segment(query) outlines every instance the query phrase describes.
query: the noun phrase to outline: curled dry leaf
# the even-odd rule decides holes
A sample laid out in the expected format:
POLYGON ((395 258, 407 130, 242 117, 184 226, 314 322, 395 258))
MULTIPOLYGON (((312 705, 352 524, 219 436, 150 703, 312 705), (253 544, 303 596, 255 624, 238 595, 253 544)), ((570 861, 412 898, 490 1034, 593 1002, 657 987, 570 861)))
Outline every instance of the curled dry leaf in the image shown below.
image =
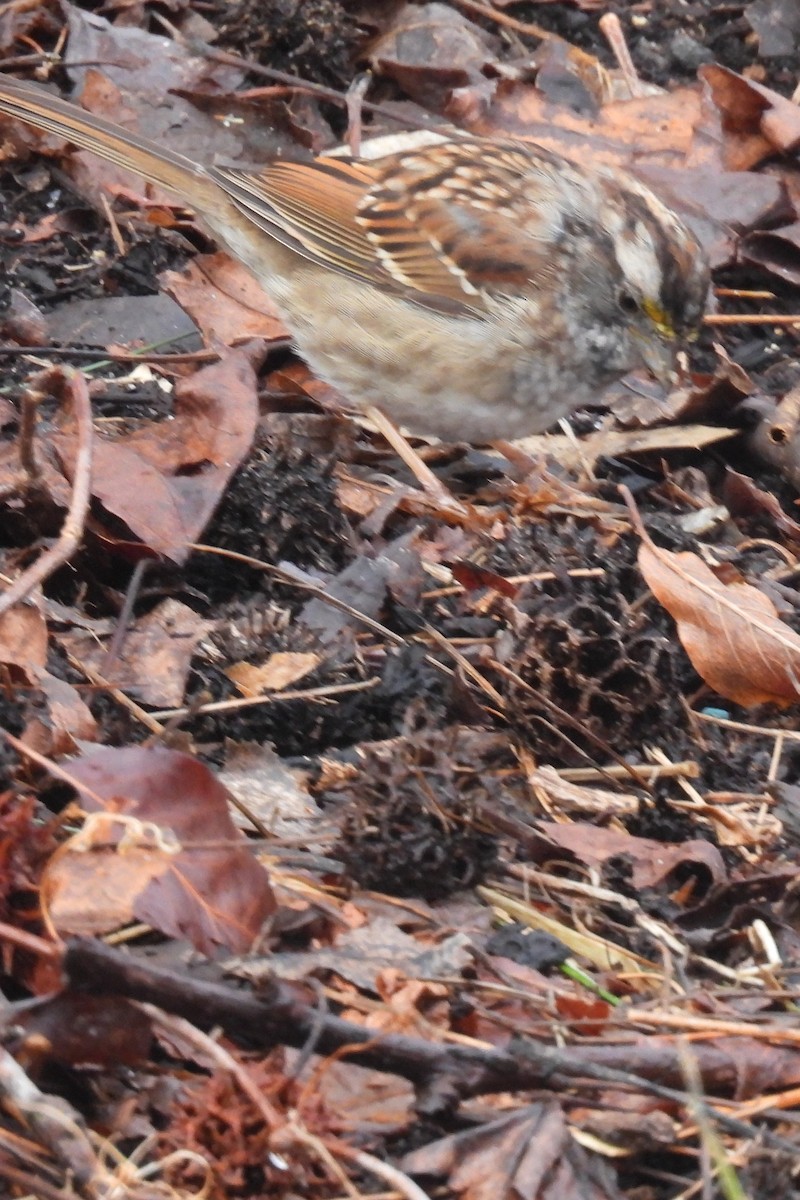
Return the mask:
POLYGON ((741 581, 725 585, 695 553, 687 552, 675 553, 656 546, 647 535, 629 492, 627 497, 642 544, 639 553, 639 566, 650 589, 676 622, 681 643, 706 684, 728 700, 746 706, 772 702, 785 707, 800 700, 800 637, 779 618, 772 600, 753 585, 741 581))
POLYGON ((482 80, 485 66, 495 63, 499 41, 450 6, 439 3, 407 4, 402 6, 384 30, 366 49, 366 56, 374 73, 394 79, 413 100, 438 111, 454 87, 463 87, 482 80))
POLYGON ((696 881, 696 886, 705 891, 712 885, 719 885, 727 876, 724 861, 716 846, 701 838, 691 839, 678 843, 659 842, 653 839, 636 837, 614 828, 605 828, 583 822, 562 823, 554 822, 539 822, 540 833, 550 845, 575 856, 576 860, 591 869, 604 867, 611 859, 624 856, 630 870, 633 887, 638 891, 654 888, 668 888, 674 885, 676 871, 684 877, 691 875, 696 881))
POLYGON ((440 1139, 406 1155, 400 1165, 412 1175, 430 1175, 448 1179, 449 1189, 463 1200, 483 1200, 485 1196, 512 1197, 527 1200, 623 1200, 607 1162, 598 1154, 585 1150, 570 1132, 560 1106, 553 1101, 537 1102, 510 1114, 502 1114, 495 1120, 440 1139))
POLYGON ((257 666, 247 662, 238 662, 225 669, 225 673, 236 685, 241 694, 247 698, 262 695, 272 691, 281 691, 302 679, 320 665, 321 655, 309 652, 274 652, 264 664, 257 666))
MULTIPOLYGON (((179 381, 175 388, 175 410, 173 420, 149 422, 117 438, 96 437, 92 463, 92 496, 106 511, 121 520, 150 550, 177 563, 184 562, 217 505, 233 473, 250 451, 258 419, 257 370, 263 356, 263 343, 257 339, 222 354, 220 360, 179 381)), ((51 440, 67 475, 71 474, 76 442, 69 431, 55 433, 51 440)))
POLYGON ((250 338, 262 338, 269 343, 287 337, 288 333, 268 295, 247 269, 223 252, 199 256, 179 271, 171 270, 162 273, 160 280, 167 291, 193 319, 202 330, 206 344, 213 346, 238 344, 250 338))
POLYGON ((52 926, 62 935, 75 933, 87 936, 110 931, 136 919, 169 936, 186 938, 199 952, 211 956, 221 946, 238 954, 249 950, 276 905, 266 872, 229 818, 229 794, 206 765, 190 756, 164 747, 131 746, 126 748, 104 748, 71 761, 69 772, 87 819, 83 830, 62 845, 51 858, 42 876, 41 902, 52 926))
POLYGON ((800 112, 796 104, 773 90, 716 63, 710 63, 701 67, 697 73, 709 89, 714 103, 722 116, 725 139, 723 146, 727 166, 734 169, 750 168, 776 153, 794 153, 800 141, 800 112))
POLYGON ((724 499, 728 509, 734 517, 745 516, 753 516, 772 525, 791 542, 800 545, 800 525, 785 513, 776 496, 758 487, 751 479, 727 466, 724 484, 724 499))

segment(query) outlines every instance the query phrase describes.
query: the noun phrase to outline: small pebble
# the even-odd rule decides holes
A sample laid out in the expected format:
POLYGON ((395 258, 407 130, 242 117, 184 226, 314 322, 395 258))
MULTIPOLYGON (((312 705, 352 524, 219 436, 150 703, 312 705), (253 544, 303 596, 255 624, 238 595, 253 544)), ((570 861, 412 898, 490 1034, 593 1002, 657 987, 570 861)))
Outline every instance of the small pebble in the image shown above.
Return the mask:
POLYGON ((712 52, 683 30, 677 30, 670 39, 669 48, 672 59, 678 65, 687 70, 695 70, 704 63, 712 61, 713 57, 712 52))
POLYGON ((649 39, 643 37, 638 41, 636 49, 638 60, 644 68, 654 74, 664 73, 668 67, 668 60, 663 48, 649 39))

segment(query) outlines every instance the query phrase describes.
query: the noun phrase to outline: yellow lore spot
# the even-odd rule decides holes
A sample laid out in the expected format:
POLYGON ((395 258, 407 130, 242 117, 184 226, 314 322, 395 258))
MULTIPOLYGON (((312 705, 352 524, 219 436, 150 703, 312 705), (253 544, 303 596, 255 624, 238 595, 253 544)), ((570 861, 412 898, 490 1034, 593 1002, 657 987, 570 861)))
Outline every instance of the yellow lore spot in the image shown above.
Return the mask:
POLYGON ((645 313, 653 323, 661 335, 668 338, 673 338, 676 336, 674 327, 666 311, 656 301, 646 298, 642 302, 642 308, 645 313))

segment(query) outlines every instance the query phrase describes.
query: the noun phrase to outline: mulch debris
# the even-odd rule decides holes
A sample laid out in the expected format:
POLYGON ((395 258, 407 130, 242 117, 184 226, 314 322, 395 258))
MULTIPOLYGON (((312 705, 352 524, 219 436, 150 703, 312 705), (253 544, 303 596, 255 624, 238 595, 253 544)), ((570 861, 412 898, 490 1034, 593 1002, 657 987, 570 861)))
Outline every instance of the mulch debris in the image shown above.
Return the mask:
POLYGON ((798 611, 800 247, 800 25, 793 0, 604 3, 600 0, 464 2, 135 0, 86 6, 9 3, 0 16, 2 68, 45 83, 196 158, 255 162, 448 123, 484 137, 528 137, 568 156, 635 170, 692 224, 714 267, 714 305, 671 394, 631 376, 562 428, 508 450, 412 442, 459 504, 437 507, 373 428, 294 356, 278 311, 246 270, 220 253, 179 203, 56 139, 5 120, 0 123, 0 549, 5 596, 0 598, 0 912, 5 1013, 0 1061, 0 1172, 9 1196, 408 1197, 630 1200, 797 1195, 800 615, 798 611))

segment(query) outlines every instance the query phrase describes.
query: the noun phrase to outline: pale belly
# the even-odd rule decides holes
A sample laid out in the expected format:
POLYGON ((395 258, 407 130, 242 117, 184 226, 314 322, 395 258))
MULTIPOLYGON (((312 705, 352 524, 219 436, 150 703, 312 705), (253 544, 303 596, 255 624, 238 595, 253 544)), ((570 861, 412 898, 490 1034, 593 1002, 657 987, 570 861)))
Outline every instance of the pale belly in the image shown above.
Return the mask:
POLYGON ((236 230, 227 228, 225 241, 262 282, 279 308, 301 354, 319 377, 337 388, 354 408, 378 407, 396 423, 417 434, 477 444, 518 438, 542 431, 596 395, 596 389, 587 389, 574 348, 565 365, 563 352, 553 356, 554 335, 543 337, 539 322, 532 320, 514 329, 506 322, 475 317, 458 318, 426 310, 329 270, 318 268, 266 239, 256 260, 250 244, 237 245, 236 230))
POLYGON ((556 366, 547 345, 530 337, 530 344, 522 345, 499 324, 479 318, 454 318, 423 310, 392 298, 389 304, 372 306, 362 290, 335 286, 335 302, 329 275, 325 280, 327 295, 317 289, 314 306, 297 305, 296 295, 276 296, 302 356, 319 376, 337 388, 355 408, 378 406, 396 423, 415 433, 477 444, 514 439, 542 431, 591 397, 591 393, 562 361, 556 366), (321 309, 327 313, 324 322, 319 319, 321 309))

